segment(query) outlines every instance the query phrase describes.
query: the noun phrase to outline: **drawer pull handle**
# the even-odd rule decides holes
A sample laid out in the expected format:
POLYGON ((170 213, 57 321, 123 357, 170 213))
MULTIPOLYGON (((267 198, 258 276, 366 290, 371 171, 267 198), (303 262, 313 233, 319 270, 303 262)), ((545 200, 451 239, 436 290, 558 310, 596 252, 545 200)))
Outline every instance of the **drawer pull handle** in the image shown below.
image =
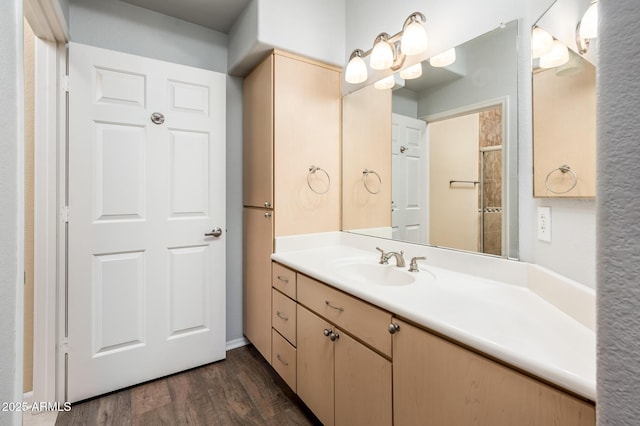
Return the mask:
POLYGON ((277 358, 280 362, 286 366, 290 365, 289 364, 286 360, 283 359, 279 353, 277 353, 277 358))
POLYGON ((281 313, 280 311, 277 311, 277 316, 282 319, 286 321, 288 321, 289 318, 281 313))
POLYGON ((277 278, 279 280, 285 283, 288 283, 289 282, 288 278, 278 275, 277 278))
POLYGON ((329 307, 333 309, 340 311, 338 312, 343 312, 344 310, 344 308, 342 307, 332 305, 330 301, 326 300, 325 299, 325 304, 329 307))

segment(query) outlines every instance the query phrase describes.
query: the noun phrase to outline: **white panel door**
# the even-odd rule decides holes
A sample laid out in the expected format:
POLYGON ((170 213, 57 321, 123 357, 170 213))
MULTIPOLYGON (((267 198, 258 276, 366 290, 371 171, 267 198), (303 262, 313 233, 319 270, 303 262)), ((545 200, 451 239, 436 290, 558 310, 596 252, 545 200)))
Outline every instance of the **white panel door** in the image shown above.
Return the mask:
POLYGON ((70 63, 68 177, 69 211, 68 236, 68 287, 67 322, 68 344, 67 399, 76 401, 225 358, 225 234, 204 236, 215 228, 225 229, 225 75, 217 73, 87 46, 70 43, 70 63), (164 115, 164 121, 156 124, 150 118, 155 111, 164 115))
POLYGON ((429 187, 428 166, 428 154, 426 132, 426 122, 394 113, 392 117, 392 231, 394 239, 425 244, 429 242, 428 191, 429 187))

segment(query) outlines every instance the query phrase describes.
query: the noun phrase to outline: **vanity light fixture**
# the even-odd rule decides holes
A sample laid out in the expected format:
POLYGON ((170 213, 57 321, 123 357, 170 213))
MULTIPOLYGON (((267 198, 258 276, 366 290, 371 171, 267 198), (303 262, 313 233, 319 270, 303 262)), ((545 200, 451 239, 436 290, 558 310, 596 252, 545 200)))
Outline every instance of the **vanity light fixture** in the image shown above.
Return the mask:
POLYGON ((444 67, 453 64, 456 59, 455 47, 450 49, 445 51, 441 53, 430 58, 429 62, 432 67, 444 67))
POLYGON ((394 87, 395 83, 394 75, 390 75, 374 83, 374 87, 379 90, 390 89, 394 87))
POLYGON ((576 27, 576 42, 579 53, 584 55, 588 50, 591 40, 598 37, 598 15, 597 0, 592 0, 591 4, 576 27))
POLYGON ((359 49, 357 49, 352 52, 345 73, 345 80, 349 83, 354 84, 358 84, 366 81, 368 76, 367 66, 365 62, 362 58, 363 51, 359 49))
POLYGON ((532 57, 533 59, 542 57, 550 52, 553 46, 553 37, 548 32, 543 29, 539 27, 535 27, 532 32, 531 37, 531 45, 532 57))
POLYGON ((345 81, 352 84, 364 83, 368 77, 368 69, 364 58, 370 55, 369 67, 374 70, 387 70, 398 71, 402 66, 406 57, 423 53, 428 48, 428 37, 423 25, 426 20, 425 16, 419 12, 414 12, 405 20, 402 30, 391 36, 386 32, 381 33, 375 38, 372 49, 365 51, 356 48, 350 56, 345 72, 345 81))
POLYGON ((402 79, 409 80, 419 78, 422 74, 422 65, 421 63, 417 63, 400 71, 400 76, 402 79))
POLYGON ((568 48, 563 43, 558 40, 554 40, 552 48, 550 52, 540 58, 539 64, 541 68, 551 68, 559 66, 565 64, 569 59, 569 55, 568 48))

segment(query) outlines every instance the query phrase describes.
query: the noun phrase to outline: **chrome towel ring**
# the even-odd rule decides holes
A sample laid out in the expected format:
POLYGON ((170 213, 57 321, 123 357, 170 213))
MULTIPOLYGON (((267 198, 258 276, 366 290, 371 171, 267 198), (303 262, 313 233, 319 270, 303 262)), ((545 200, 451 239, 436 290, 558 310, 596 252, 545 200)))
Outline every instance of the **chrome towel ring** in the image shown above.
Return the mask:
POLYGON ((363 173, 363 183, 365 188, 369 193, 374 194, 374 195, 379 193, 381 189, 381 184, 382 184, 380 175, 376 172, 373 170, 364 169, 362 173, 363 173), (370 174, 372 174, 376 176, 379 182, 377 191, 373 191, 369 186, 367 177, 368 178, 370 174))
POLYGON ((330 177, 326 170, 313 165, 309 167, 308 172, 307 179, 307 183, 310 189, 315 193, 321 195, 326 193, 329 191, 331 182, 330 177), (312 176, 316 174, 316 172, 323 172, 326 177, 327 182, 325 191, 320 191, 314 188, 312 184, 311 185, 311 180, 312 176))
POLYGON ((567 165, 563 165, 559 167, 550 171, 547 175, 545 179, 545 187, 551 192, 555 194, 564 194, 569 192, 574 189, 577 184, 577 174, 567 165), (571 186, 567 189, 563 191, 557 191, 550 188, 549 184, 549 180, 552 175, 558 171, 562 173, 562 176, 569 172, 572 178, 572 182, 571 186))

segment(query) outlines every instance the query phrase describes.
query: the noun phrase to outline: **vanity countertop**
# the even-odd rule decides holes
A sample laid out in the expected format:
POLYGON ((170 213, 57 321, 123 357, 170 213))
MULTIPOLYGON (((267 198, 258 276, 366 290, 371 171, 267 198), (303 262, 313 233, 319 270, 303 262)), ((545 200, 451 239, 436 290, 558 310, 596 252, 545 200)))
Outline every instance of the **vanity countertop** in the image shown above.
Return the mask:
MULTIPOLYGON (((336 266, 341 262, 356 262, 377 265, 380 256, 375 250, 375 242, 370 250, 345 244, 295 244, 278 251, 278 241, 273 260, 371 303, 529 373, 593 401, 596 395, 596 344, 594 331, 521 283, 513 284, 430 264, 429 260, 419 262, 420 272, 410 274, 416 279, 412 284, 392 286, 365 283, 340 274, 336 266)), ((494 264, 508 261, 501 259, 487 259, 494 264)), ((511 262, 525 266, 525 262, 511 262)), ((405 255, 408 267, 410 257, 405 255)), ((433 253, 434 248, 424 248, 433 253)), ((396 263, 392 258, 390 264, 396 263)))

